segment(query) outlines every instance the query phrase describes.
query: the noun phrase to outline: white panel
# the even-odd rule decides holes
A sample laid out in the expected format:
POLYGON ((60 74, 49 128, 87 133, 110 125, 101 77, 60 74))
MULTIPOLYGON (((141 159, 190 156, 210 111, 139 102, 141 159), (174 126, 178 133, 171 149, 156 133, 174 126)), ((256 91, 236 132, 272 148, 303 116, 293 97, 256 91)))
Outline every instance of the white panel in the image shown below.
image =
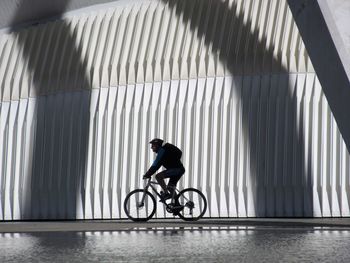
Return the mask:
MULTIPOLYGON (((152 86, 152 95, 150 99, 150 115, 151 113, 150 120, 150 126, 148 129, 150 133, 148 138, 154 138, 159 137, 159 106, 161 91, 161 83, 159 82, 155 82, 152 86)), ((161 209, 157 209, 156 217, 164 217, 165 213, 163 208, 161 209)), ((149 160, 148 161, 147 170, 154 158, 154 154, 152 153, 149 160)), ((150 152, 150 148, 148 147, 147 146, 148 152, 150 152)), ((161 191, 160 187, 158 187, 158 191, 161 191)), ((158 202, 157 198, 156 199, 158 202)))
POLYGON ((321 127, 322 134, 321 141, 324 143, 321 143, 321 172, 320 170, 321 176, 321 200, 322 216, 327 217, 331 216, 331 210, 328 190, 330 186, 329 184, 330 176, 330 170, 329 165, 330 155, 329 157, 330 151, 330 125, 329 127, 330 119, 330 113, 325 96, 323 94, 322 99, 322 117, 321 115, 322 121, 322 129, 321 127))
POLYGON ((87 39, 86 37, 87 46, 86 55, 85 59, 86 65, 84 65, 83 70, 85 70, 87 74, 86 75, 88 78, 88 84, 92 86, 83 88, 98 88, 98 86, 94 86, 95 83, 93 81, 94 63, 95 54, 97 50, 96 48, 100 29, 102 18, 102 14, 100 13, 88 17, 89 22, 91 23, 91 31, 87 33, 87 39))
POLYGON ((230 209, 230 204, 235 203, 230 200, 230 178, 233 177, 229 169, 230 162, 233 162, 229 153, 231 132, 232 132, 229 128, 232 121, 229 115, 230 113, 230 104, 232 84, 232 78, 228 77, 223 80, 223 102, 222 109, 223 111, 222 116, 222 120, 221 139, 218 145, 221 145, 220 154, 220 159, 218 160, 218 164, 220 171, 220 178, 216 179, 219 183, 218 194, 220 196, 219 209, 219 215, 222 217, 228 217, 230 209))
POLYGON ((251 81, 250 100, 248 111, 248 116, 249 127, 246 132, 249 136, 247 145, 249 153, 249 157, 247 160, 248 163, 247 168, 247 203, 247 217, 255 216, 256 210, 257 176, 259 172, 257 168, 257 161, 258 155, 261 156, 258 151, 257 142, 258 119, 258 109, 261 86, 260 80, 260 76, 254 76, 251 81))
POLYGON ((296 216, 303 216, 303 196, 302 181, 303 177, 302 162, 302 154, 305 143, 304 139, 303 128, 303 112, 302 101, 304 100, 305 92, 304 88, 305 86, 305 80, 306 76, 303 74, 298 74, 296 82, 294 91, 296 95, 295 101, 296 105, 296 115, 294 120, 295 126, 293 128, 294 132, 293 137, 293 179, 292 179, 294 195, 294 212, 296 216))
MULTIPOLYGON (((142 125, 140 133, 141 138, 151 138, 150 134, 149 134, 150 112, 150 103, 152 92, 152 83, 145 83, 143 87, 144 91, 142 101, 142 125)), ((149 158, 150 158, 149 144, 147 143, 151 140, 146 140, 142 141, 141 139, 140 144, 140 172, 144 175, 147 170, 150 162, 149 158)))
POLYGON ((136 84, 135 89, 133 110, 134 110, 133 114, 133 118, 132 130, 130 133, 131 136, 129 138, 132 142, 131 154, 130 173, 130 189, 134 189, 138 188, 141 183, 143 173, 145 172, 140 169, 140 150, 139 152, 140 144, 144 141, 143 137, 140 137, 141 112, 141 107, 144 88, 142 84, 136 84))
POLYGON ((194 174, 193 168, 194 166, 193 158, 194 150, 193 152, 194 144, 194 129, 193 125, 194 121, 194 115, 195 111, 194 106, 195 96, 197 89, 197 79, 190 79, 188 82, 187 92, 188 92, 186 107, 187 107, 186 112, 186 121, 185 119, 186 126, 185 133, 185 137, 183 149, 185 150, 182 159, 183 163, 186 168, 185 177, 181 180, 183 188, 192 187, 193 185, 194 177, 201 176, 198 174, 194 174))
MULTIPOLYGON (((203 178, 203 166, 204 162, 202 158, 203 148, 202 140, 203 134, 203 112, 202 108, 204 104, 205 85, 206 81, 205 79, 198 79, 196 89, 197 89, 195 101, 196 101, 195 116, 195 121, 194 119, 195 127, 195 131, 193 141, 194 139, 194 145, 193 166, 194 164, 193 173, 194 177, 192 186, 197 188, 202 191, 204 190, 202 182, 203 178)), ((189 88, 195 88, 191 87, 191 81, 189 88)))
POLYGON ((238 147, 238 175, 237 181, 238 187, 237 191, 238 197, 238 217, 247 217, 247 202, 246 198, 247 190, 247 179, 250 175, 249 170, 247 170, 249 163, 246 161, 249 156, 248 136, 249 128, 248 110, 249 104, 249 96, 251 84, 251 77, 247 76, 242 79, 242 85, 238 88, 242 89, 241 94, 238 111, 239 111, 239 115, 238 142, 239 140, 238 147))
MULTIPOLYGON (((269 173, 273 173, 274 170, 271 164, 271 160, 274 160, 274 151, 277 147, 272 147, 271 140, 275 140, 275 146, 279 145, 279 142, 275 135, 275 130, 271 128, 270 124, 275 123, 276 125, 283 124, 275 114, 273 118, 272 116, 276 113, 275 111, 278 106, 276 95, 277 95, 276 89, 272 88, 273 82, 272 77, 265 75, 261 77, 260 99, 258 107, 258 131, 256 163, 256 197, 256 216, 266 216, 267 198, 268 193, 267 188, 267 177, 269 173), (275 101, 276 107, 274 108, 270 107, 270 102, 275 101), (272 99, 268 99, 270 95, 272 99)), ((280 161, 280 165, 276 169, 281 168, 283 161, 280 161)), ((276 110, 280 113, 282 110, 276 110)), ((278 173, 283 174, 279 170, 278 173)), ((275 162, 278 163, 277 159, 275 162)))
POLYGON ((179 82, 178 80, 174 80, 170 82, 170 90, 169 109, 169 125, 168 142, 175 143, 175 129, 176 131, 175 123, 176 125, 175 109, 176 103, 178 99, 179 82))
POLYGON ((34 158, 35 126, 35 119, 37 103, 37 100, 30 98, 28 101, 28 105, 25 124, 24 128, 25 138, 25 149, 23 167, 23 175, 22 192, 23 194, 21 200, 22 209, 22 213, 21 218, 24 219, 28 219, 32 218, 31 215, 32 191, 31 187, 33 168, 34 164, 33 163, 34 158))
MULTIPOLYGON (((283 82, 283 76, 271 75, 268 80, 264 80, 263 85, 268 85, 267 103, 266 130, 266 138, 267 136, 265 155, 266 156, 265 163, 266 167, 263 182, 265 193, 265 207, 266 211, 262 215, 269 216, 274 216, 277 211, 281 212, 281 209, 277 209, 282 206, 284 200, 281 191, 281 186, 278 187, 276 178, 280 177, 279 175, 283 175, 281 179, 283 180, 285 171, 282 172, 281 164, 286 160, 290 160, 287 158, 282 158, 285 141, 282 139, 286 139, 282 135, 286 130, 291 131, 293 130, 284 128, 285 123, 293 123, 288 119, 286 118, 285 111, 288 106, 285 96, 285 91, 289 84, 283 82), (280 129, 280 133, 276 131, 280 129)), ((287 204, 284 206, 288 207, 287 204)), ((285 181, 283 185, 285 186, 285 181)))
MULTIPOLYGON (((7 65, 6 61, 9 59, 5 57, 6 51, 7 42, 7 37, 2 36, 1 38, 0 36, 0 78, 1 82, 0 83, 1 85, 5 74, 5 72, 7 65)), ((0 90, 0 104, 3 100, 3 91, 1 87, 0 90)))
POLYGON ((115 135, 114 139, 113 160, 113 175, 112 200, 114 201, 112 204, 112 217, 117 218, 121 217, 122 210, 123 210, 122 206, 121 193, 122 192, 121 185, 122 176, 123 178, 122 172, 121 153, 120 146, 124 144, 121 137, 123 132, 121 130, 123 126, 122 121, 122 111, 124 107, 126 94, 126 86, 121 86, 117 88, 118 90, 115 110, 114 111, 114 121, 112 130, 115 135))
POLYGON ((332 114, 331 117, 331 155, 330 162, 331 166, 330 181, 331 208, 331 212, 333 217, 340 217, 341 215, 338 196, 340 193, 340 166, 339 168, 340 162, 340 155, 339 134, 337 130, 337 125, 333 116, 332 114))
POLYGON ((319 82, 316 77, 313 98, 313 105, 312 114, 313 112, 312 121, 312 126, 313 124, 312 131, 312 147, 313 147, 311 156, 312 160, 312 181, 313 203, 312 205, 313 209, 313 216, 317 217, 321 217, 322 215, 321 202, 319 190, 321 186, 321 149, 321 133, 322 129, 321 122, 321 109, 322 99, 321 94, 322 96, 322 90, 319 82))
POLYGON ((22 180, 25 175, 21 170, 23 161, 24 154, 24 148, 25 144, 22 138, 24 138, 23 133, 25 131, 24 126, 25 114, 27 110, 27 105, 28 101, 27 99, 23 99, 19 101, 19 107, 17 119, 16 138, 16 147, 15 152, 16 156, 15 158, 16 162, 14 166, 15 166, 14 176, 13 195, 13 220, 21 220, 21 211, 22 209, 20 199, 21 201, 22 190, 20 186, 22 180))
MULTIPOLYGON (((73 157, 72 151, 72 147, 76 145, 76 141, 72 139, 72 118, 75 112, 73 106, 76 102, 74 100, 74 93, 71 94, 67 93, 60 94, 55 102, 57 103, 53 108, 53 115, 56 116, 62 113, 61 134, 61 139, 60 146, 56 145, 51 147, 51 151, 57 151, 58 148, 59 150, 60 157, 57 159, 61 161, 59 163, 56 159, 54 162, 58 167, 58 173, 56 177, 58 179, 57 196, 54 197, 54 201, 58 203, 58 209, 54 212, 58 218, 68 218, 72 217, 75 213, 69 210, 68 208, 76 210, 75 205, 69 205, 70 201, 75 202, 74 198, 69 200, 70 194, 69 190, 72 189, 76 192, 76 188, 73 183, 71 179, 77 176, 72 170, 72 163, 71 161, 73 157), (65 197, 60 197, 61 194, 65 197)), ((57 140, 51 139, 56 143, 57 143, 57 140)), ((54 131, 51 136, 54 138, 54 131)))
POLYGON ((89 219, 94 218, 93 200, 94 196, 93 190, 94 185, 95 171, 95 152, 94 152, 96 141, 96 123, 95 125, 96 119, 96 111, 98 104, 99 94, 99 90, 94 89, 91 94, 90 110, 89 129, 89 134, 87 158, 87 169, 85 177, 84 194, 85 203, 84 204, 84 219, 89 219))
POLYGON ((13 63, 14 63, 15 59, 12 60, 12 52, 13 54, 15 36, 11 35, 6 38, 6 43, 2 49, 1 60, 0 73, 1 95, 2 95, 1 100, 2 101, 9 101, 11 96, 11 86, 8 85, 8 83, 11 78, 11 73, 9 69, 13 63), (6 82, 7 79, 7 84, 6 82))
POLYGON ((152 80, 152 76, 154 81, 160 81, 161 79, 164 81, 168 81, 170 77, 169 68, 165 63, 166 62, 161 63, 164 58, 164 49, 167 42, 165 39, 168 37, 167 30, 170 26, 169 21, 171 16, 169 10, 169 3, 163 8, 156 8, 156 16, 154 21, 159 21, 160 18, 159 27, 159 31, 157 31, 157 25, 152 26, 152 32, 150 36, 150 47, 147 51, 145 59, 148 62, 145 71, 146 76, 145 77, 145 81, 147 82, 152 80), (152 66, 151 62, 153 57, 155 59, 154 68, 152 66))
MULTIPOLYGON (((111 77, 110 82, 110 86, 114 86, 118 85, 118 83, 120 76, 120 72, 118 69, 120 62, 121 51, 122 43, 124 37, 126 25, 126 21, 129 10, 128 8, 125 8, 118 19, 118 28, 116 31, 116 36, 120 35, 122 37, 116 37, 113 48, 112 58, 111 65, 111 73, 113 73, 109 76, 111 77)), ((115 16, 119 16, 119 14, 115 12, 115 16)))
POLYGON ((97 125, 96 132, 95 142, 96 144, 95 157, 93 161, 95 164, 95 169, 94 173, 95 173, 93 184, 93 212, 94 218, 102 218, 103 198, 103 184, 102 184, 104 177, 104 171, 103 167, 104 163, 104 157, 102 153, 106 146, 103 141, 104 137, 104 120, 106 113, 106 105, 107 101, 108 89, 106 88, 101 88, 99 94, 99 98, 97 112, 98 112, 96 124, 97 125))
MULTIPOLYGON (((142 29, 140 42, 136 45, 138 49, 138 52, 135 63, 136 67, 136 82, 141 83, 145 82, 146 75, 149 81, 152 80, 152 67, 151 63, 150 58, 153 58, 153 54, 154 50, 155 42, 157 39, 158 28, 160 27, 160 17, 161 9, 157 8, 157 10, 155 6, 150 5, 147 9, 144 20, 142 29), (146 52, 149 53, 146 58, 146 52), (144 60, 147 63, 143 63, 144 60), (146 45, 147 41, 149 43, 146 45), (156 12, 156 14, 153 13, 156 12)), ((159 68, 154 71, 160 73, 159 68)))
MULTIPOLYGON (((135 90, 135 85, 128 85, 126 88, 126 97, 124 113, 124 120, 122 142, 123 146, 121 162, 122 168, 121 175, 120 173, 121 179, 121 200, 125 200, 124 199, 127 193, 131 191, 130 183, 131 171, 131 157, 132 151, 131 153, 133 143, 134 143, 131 136, 133 127, 132 126, 132 121, 133 117, 132 108, 134 104, 135 90)), ((122 211, 122 215, 124 215, 124 211, 122 211)))
POLYGON ((105 52, 107 44, 106 42, 107 36, 107 30, 110 22, 111 14, 109 13, 100 12, 96 24, 99 24, 100 28, 96 46, 96 50, 93 63, 92 87, 98 88, 102 86, 101 79, 102 78, 101 73, 102 63, 103 53, 105 52))
POLYGON ((78 170, 77 179, 77 183, 76 202, 76 217, 79 219, 84 219, 85 215, 85 191, 87 175, 88 153, 89 132, 90 120, 90 116, 94 114, 90 112, 90 102, 94 100, 92 100, 91 95, 89 91, 83 91, 77 93, 77 101, 79 101, 79 106, 77 114, 76 132, 77 148, 77 172, 78 170))
POLYGON ((112 55, 114 50, 114 46, 115 36, 117 32, 118 20, 121 11, 122 10, 119 9, 115 10, 110 10, 112 13, 111 21, 109 25, 107 36, 106 44, 104 52, 104 58, 102 62, 103 64, 101 71, 101 87, 108 87, 110 84, 110 74, 113 56, 112 55))
POLYGON ((340 192, 341 198, 341 216, 348 216, 350 213, 350 206, 348 197, 349 189, 349 176, 347 176, 349 173, 349 157, 348 155, 346 146, 344 142, 341 142, 341 169, 340 176, 341 174, 340 188, 341 194, 340 192))
POLYGON ((312 209, 313 209, 312 192, 312 187, 311 183, 312 173, 311 169, 312 165, 311 161, 312 149, 312 139, 311 135, 312 123, 312 95, 314 91, 314 84, 316 75, 312 74, 307 74, 304 87, 305 96, 303 104, 303 124, 304 130, 303 134, 304 144, 302 165, 303 165, 303 173, 302 171, 303 178, 301 178, 303 185, 304 191, 303 195, 304 197, 304 201, 303 216, 313 216, 312 209))
POLYGON ((1 146, 0 157, 0 174, 1 172, 0 181, 0 187, 1 191, 0 200, 0 211, 1 219, 5 219, 6 214, 4 205, 5 203, 4 199, 5 195, 6 177, 5 178, 7 166, 7 150, 9 142, 8 140, 8 136, 7 125, 9 116, 9 112, 11 104, 8 102, 3 102, 1 103, 0 114, 0 140, 2 147, 1 146))
POLYGON ((230 114, 231 123, 230 127, 230 131, 234 131, 233 132, 230 137, 230 160, 229 164, 230 178, 229 184, 230 190, 230 205, 229 216, 237 217, 238 215, 238 164, 239 160, 238 157, 239 153, 238 150, 239 145, 240 111, 240 99, 241 85, 242 77, 237 76, 232 78, 232 96, 230 114))
MULTIPOLYGON (((177 119, 176 120, 177 128, 175 125, 175 141, 174 141, 178 146, 180 149, 184 149, 184 158, 186 158, 186 154, 187 154, 185 146, 184 147, 185 140, 184 135, 185 137, 186 126, 185 111, 188 109, 184 107, 187 99, 188 85, 189 80, 181 80, 179 85, 178 96, 177 101, 176 99, 177 106, 175 110, 177 119)), ((182 179, 181 181, 180 185, 181 183, 182 185, 182 179)))
MULTIPOLYGON (((150 103, 152 95, 152 83, 145 83, 144 88, 144 90, 142 102, 142 120, 141 138, 150 138, 151 136, 149 133, 149 127, 151 112, 150 114, 150 109, 151 103, 150 103)), ((149 167, 148 168, 149 162, 149 155, 150 151, 148 142, 150 141, 148 140, 144 142, 146 143, 141 144, 141 168, 140 166, 141 172, 146 171, 149 167)))
MULTIPOLYGON (((84 166, 86 162, 86 152, 82 146, 86 146, 87 137, 86 132, 88 113, 89 93, 86 91, 75 91, 71 96, 71 100, 66 100, 71 104, 66 106, 66 124, 67 138, 66 143, 68 152, 65 157, 65 161, 67 164, 65 184, 64 186, 67 192, 65 207, 66 206, 65 217, 72 219, 82 217, 81 206, 81 183, 84 166)), ((66 94, 66 97, 70 97, 70 94, 66 94)), ((57 114, 59 114, 57 110, 57 114)))
MULTIPOLYGON (((171 83, 167 81, 161 83, 154 83, 160 86, 160 98, 158 112, 159 110, 159 116, 158 114, 159 120, 158 119, 159 126, 159 132, 156 137, 158 137, 163 138, 166 142, 167 140, 168 134, 168 123, 169 121, 167 117, 169 104, 170 87, 171 83)), ((160 214, 157 216, 162 217, 166 217, 167 215, 165 210, 163 206, 161 204, 157 209, 160 214)), ((151 161, 154 156, 153 153, 150 155, 151 161)), ((150 145, 148 144, 147 150, 149 151, 149 149, 150 145)), ((172 101, 176 101, 173 98, 172 101)), ((161 190, 160 186, 158 190, 161 190)), ((156 136, 149 138, 150 139, 154 137, 156 136)), ((149 168, 148 166, 147 169, 149 168)))
POLYGON ((113 158, 113 146, 114 133, 112 133, 112 126, 114 111, 117 95, 117 87, 111 87, 108 91, 107 111, 107 115, 105 119, 106 122, 105 127, 106 131, 105 136, 105 146, 103 156, 103 160, 105 160, 104 172, 103 191, 103 218, 108 218, 112 217, 112 203, 118 201, 113 199, 112 190, 112 185, 113 177, 115 176, 112 162, 113 158))
MULTIPOLYGON (((49 218, 60 218, 64 210, 60 201, 65 199, 66 195, 64 191, 61 187, 61 183, 62 177, 65 172, 63 158, 68 153, 62 149, 66 147, 65 141, 63 141, 65 126, 64 112, 66 108, 64 104, 65 101, 62 93, 58 96, 51 95, 47 96, 40 111, 44 112, 42 123, 45 127, 44 135, 42 136, 43 144, 41 151, 47 153, 42 155, 41 163, 43 164, 41 170, 42 194, 39 198, 35 200, 34 206, 38 206, 40 202, 42 213, 49 218), (55 142, 60 147, 56 151, 54 150, 55 146, 55 142), (62 192, 62 197, 58 199, 58 197, 62 192), (60 114, 56 114, 56 112, 60 112, 60 114)), ((38 149, 35 147, 35 153, 38 154, 38 149)), ((34 178, 37 178, 37 174, 33 173, 34 178)))
POLYGON ((161 92, 160 111, 160 130, 159 137, 166 139, 168 130, 168 119, 166 115, 168 114, 169 99, 170 91, 170 82, 168 81, 164 82, 162 82, 161 92))
MULTIPOLYGON (((119 81, 119 85, 125 85, 128 83, 129 77, 129 65, 127 65, 129 54, 130 56, 130 49, 132 42, 132 37, 134 32, 135 22, 138 7, 137 6, 133 6, 131 10, 127 15, 127 24, 125 28, 125 31, 122 45, 121 49, 120 60, 119 81)), ((134 81, 130 82, 134 84, 134 81)))
POLYGON ((12 101, 10 106, 9 113, 9 117, 7 131, 8 135, 8 145, 6 153, 5 151, 6 157, 6 166, 4 179, 3 181, 5 194, 4 199, 4 220, 14 220, 13 209, 13 189, 15 176, 14 165, 16 161, 15 157, 15 148, 16 146, 15 141, 16 129, 15 124, 17 113, 19 109, 19 101, 12 101))
POLYGON ((221 124, 221 109, 222 99, 223 81, 224 81, 222 77, 216 77, 214 84, 214 89, 215 91, 213 97, 213 121, 212 125, 213 127, 213 131, 211 143, 211 149, 212 153, 211 158, 211 171, 210 175, 209 184, 211 188, 211 198, 210 203, 211 201, 212 216, 216 217, 220 216, 219 208, 220 198, 220 177, 222 176, 220 166, 219 167, 221 157, 220 154, 220 150, 222 146, 220 134, 220 130, 222 129, 221 124))
POLYGON ((214 86, 214 78, 207 78, 206 81, 204 100, 204 105, 203 103, 204 111, 204 121, 203 126, 204 132, 203 143, 202 156, 199 158, 203 158, 201 179, 202 187, 202 191, 207 198, 209 209, 209 215, 211 216, 216 212, 211 210, 211 202, 212 200, 211 195, 216 193, 211 192, 210 184, 211 166, 212 162, 205 161, 207 160, 211 160, 211 155, 212 151, 211 146, 211 142, 212 116, 211 109, 213 92, 214 86))
POLYGON ((236 144, 236 156, 235 160, 237 160, 236 166, 235 170, 237 175, 234 188, 237 205, 237 216, 240 217, 245 216, 245 201, 243 197, 243 190, 242 192, 243 184, 243 172, 244 174, 243 165, 244 156, 243 151, 243 146, 242 129, 243 131, 242 122, 242 100, 240 96, 242 93, 242 85, 243 79, 242 77, 238 77, 235 84, 235 91, 238 95, 236 99, 236 108, 235 106, 236 114, 235 122, 236 130, 236 139, 237 137, 236 144))

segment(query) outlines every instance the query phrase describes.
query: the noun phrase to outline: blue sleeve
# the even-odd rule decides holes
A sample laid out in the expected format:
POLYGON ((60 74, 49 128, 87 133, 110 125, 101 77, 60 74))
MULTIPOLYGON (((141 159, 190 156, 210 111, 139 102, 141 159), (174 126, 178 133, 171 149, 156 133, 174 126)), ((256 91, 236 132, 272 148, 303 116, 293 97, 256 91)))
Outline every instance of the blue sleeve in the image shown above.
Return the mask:
POLYGON ((162 162, 161 162, 163 157, 165 153, 165 149, 163 148, 162 148, 158 151, 157 156, 152 165, 152 167, 156 168, 157 171, 161 166, 162 164, 162 162))

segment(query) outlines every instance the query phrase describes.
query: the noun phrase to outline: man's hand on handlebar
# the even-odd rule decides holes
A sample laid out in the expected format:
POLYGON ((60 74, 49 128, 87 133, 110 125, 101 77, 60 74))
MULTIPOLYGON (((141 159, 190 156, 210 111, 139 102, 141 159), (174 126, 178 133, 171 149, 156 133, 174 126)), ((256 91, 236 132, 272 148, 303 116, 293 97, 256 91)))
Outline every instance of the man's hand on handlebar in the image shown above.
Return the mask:
POLYGON ((145 174, 144 176, 143 174, 143 179, 150 179, 152 175, 145 174))

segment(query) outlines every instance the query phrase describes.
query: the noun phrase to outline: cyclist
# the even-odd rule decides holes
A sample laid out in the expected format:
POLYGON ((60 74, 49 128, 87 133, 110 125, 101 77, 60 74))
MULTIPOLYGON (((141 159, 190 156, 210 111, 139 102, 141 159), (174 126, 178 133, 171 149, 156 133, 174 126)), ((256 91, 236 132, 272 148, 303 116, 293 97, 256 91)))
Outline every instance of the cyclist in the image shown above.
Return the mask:
POLYGON ((149 178, 162 166, 167 169, 155 175, 157 181, 164 191, 161 194, 163 201, 171 198, 176 187, 177 183, 184 173, 185 169, 181 161, 182 152, 179 148, 172 144, 168 143, 163 144, 163 139, 155 138, 149 142, 151 145, 151 149, 157 154, 156 158, 153 163, 149 169, 143 177, 145 179, 149 178), (169 178, 168 186, 166 185, 164 179, 169 178))

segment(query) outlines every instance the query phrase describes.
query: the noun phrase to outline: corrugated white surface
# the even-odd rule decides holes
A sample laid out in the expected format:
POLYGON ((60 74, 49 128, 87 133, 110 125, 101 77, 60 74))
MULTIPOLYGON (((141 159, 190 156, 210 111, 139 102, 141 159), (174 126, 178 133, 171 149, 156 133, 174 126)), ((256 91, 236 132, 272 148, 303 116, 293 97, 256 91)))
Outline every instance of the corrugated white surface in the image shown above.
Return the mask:
MULTIPOLYGON (((158 136, 183 148, 186 171, 180 187, 194 186, 202 190, 209 202, 208 217, 281 216, 349 216, 349 156, 330 111, 285 1, 260 1, 248 0, 216 1, 173 1, 167 4, 161 1, 148 1, 73 17, 3 36, 0 41, 0 79, 1 83, 0 150, 1 190, 0 217, 4 219, 67 218, 124 218, 122 203, 126 194, 131 190, 142 185, 141 177, 153 159, 148 143, 149 139, 158 136)), ((165 217, 164 209, 159 207, 157 217, 165 217)))
POLYGON ((122 5, 118 8, 98 11, 68 18, 30 28, 19 32, 1 36, 0 45, 0 61, 1 101, 8 101, 48 94, 62 90, 87 89, 174 79, 186 79, 199 77, 280 72, 308 72, 313 70, 296 27, 292 20, 292 16, 285 1, 263 1, 243 0, 229 1, 173 1, 169 4, 158 1, 135 2, 131 5, 122 5))

